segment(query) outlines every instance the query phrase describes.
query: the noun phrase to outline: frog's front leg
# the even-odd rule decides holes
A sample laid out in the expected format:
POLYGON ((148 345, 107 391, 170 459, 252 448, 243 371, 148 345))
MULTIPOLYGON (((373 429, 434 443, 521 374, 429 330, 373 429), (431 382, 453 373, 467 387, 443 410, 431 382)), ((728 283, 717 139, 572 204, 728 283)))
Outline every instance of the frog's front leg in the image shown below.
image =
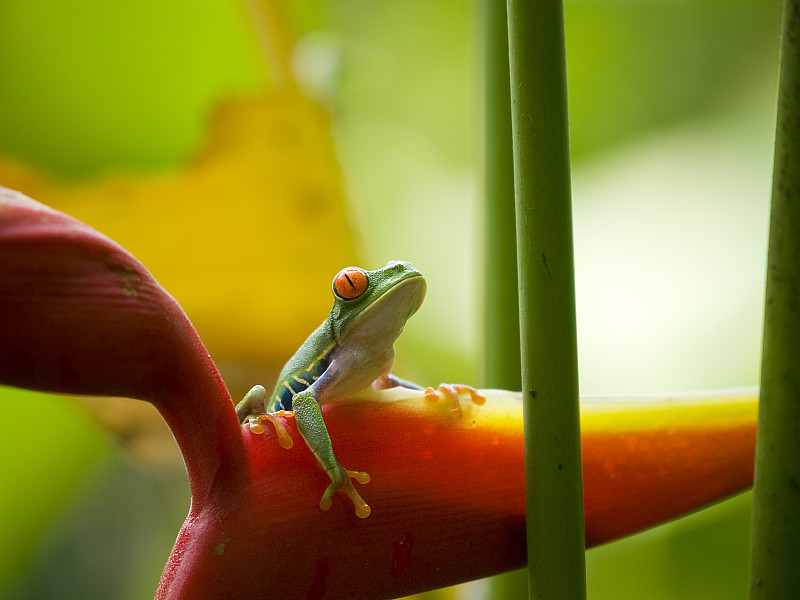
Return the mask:
POLYGON ((306 443, 330 478, 331 482, 324 492, 319 504, 321 510, 326 511, 331 507, 332 497, 339 488, 343 488, 355 507, 356 515, 361 518, 365 518, 370 515, 371 509, 354 488, 350 478, 354 478, 363 485, 369 482, 369 476, 366 472, 352 471, 343 468, 336 458, 330 437, 323 419, 320 407, 310 388, 295 395, 292 400, 292 406, 298 428, 306 443))
POLYGON ((236 406, 237 417, 242 424, 249 416, 257 414, 263 414, 267 413, 267 393, 265 388, 260 385, 254 385, 248 392, 240 402, 236 406))
POLYGON ((247 421, 252 433, 263 434, 264 432, 262 421, 267 420, 271 422, 276 431, 281 447, 288 449, 292 447, 293 441, 287 430, 279 420, 272 414, 267 411, 267 393, 265 388, 260 385, 256 385, 247 393, 243 399, 236 407, 237 416, 241 424, 247 421))

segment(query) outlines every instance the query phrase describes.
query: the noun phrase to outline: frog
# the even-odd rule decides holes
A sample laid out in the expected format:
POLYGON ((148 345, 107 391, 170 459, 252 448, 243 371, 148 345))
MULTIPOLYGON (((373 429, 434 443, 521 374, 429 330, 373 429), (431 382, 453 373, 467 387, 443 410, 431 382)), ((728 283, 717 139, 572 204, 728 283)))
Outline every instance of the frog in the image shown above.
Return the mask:
POLYGON ((353 503, 357 517, 367 518, 372 510, 355 488, 351 478, 364 485, 371 480, 367 472, 345 469, 336 458, 331 439, 324 421, 321 406, 344 399, 370 387, 381 390, 399 386, 424 391, 425 398, 432 402, 446 396, 452 401, 454 412, 459 410, 458 395, 466 391, 477 405, 483 398, 473 387, 442 383, 438 389, 426 388, 392 374, 395 353, 393 344, 403 330, 407 321, 422 305, 427 289, 426 279, 410 262, 390 261, 382 268, 371 271, 352 266, 339 270, 332 282, 334 303, 329 315, 309 336, 284 366, 270 396, 262 385, 255 385, 235 408, 240 424, 247 423, 253 433, 264 433, 262 422, 268 421, 275 427, 281 447, 292 447, 291 437, 276 416, 281 411, 293 412, 298 430, 320 466, 331 479, 319 502, 319 509, 329 511, 335 493, 342 488, 353 503))

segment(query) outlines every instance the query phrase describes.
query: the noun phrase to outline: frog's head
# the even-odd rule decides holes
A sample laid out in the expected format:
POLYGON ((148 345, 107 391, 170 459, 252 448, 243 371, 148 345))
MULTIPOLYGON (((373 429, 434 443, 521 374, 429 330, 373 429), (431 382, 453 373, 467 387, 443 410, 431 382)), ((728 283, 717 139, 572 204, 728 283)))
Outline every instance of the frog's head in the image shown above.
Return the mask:
POLYGON ((417 311, 424 299, 426 291, 426 283, 420 272, 409 262, 392 261, 381 269, 369 271, 356 267, 348 267, 340 271, 333 280, 332 288, 335 299, 330 315, 334 336, 338 339, 345 335, 352 334, 370 336, 391 337, 392 341, 399 335, 407 319, 417 311))

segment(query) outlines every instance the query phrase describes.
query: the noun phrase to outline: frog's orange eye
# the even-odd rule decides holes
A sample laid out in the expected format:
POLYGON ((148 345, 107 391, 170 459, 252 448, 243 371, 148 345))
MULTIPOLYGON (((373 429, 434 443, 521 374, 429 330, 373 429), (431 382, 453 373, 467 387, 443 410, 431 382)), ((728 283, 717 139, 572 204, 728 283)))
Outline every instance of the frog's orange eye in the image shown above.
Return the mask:
POLYGON ((333 290, 335 295, 341 299, 348 300, 356 298, 365 292, 368 286, 368 279, 366 274, 362 269, 355 267, 349 267, 340 271, 333 280, 333 290))

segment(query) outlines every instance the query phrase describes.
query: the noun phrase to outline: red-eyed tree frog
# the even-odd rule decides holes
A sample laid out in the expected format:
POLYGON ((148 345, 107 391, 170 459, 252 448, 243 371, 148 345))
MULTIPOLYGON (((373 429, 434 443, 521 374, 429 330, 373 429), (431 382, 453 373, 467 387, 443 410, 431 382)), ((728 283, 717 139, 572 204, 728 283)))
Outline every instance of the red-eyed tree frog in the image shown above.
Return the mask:
MULTIPOLYGON (((367 518, 372 510, 353 487, 350 477, 363 484, 369 482, 368 473, 344 469, 338 462, 319 405, 345 398, 370 386, 378 390, 399 386, 422 390, 421 386, 397 378, 391 372, 394 359, 393 343, 402 331, 406 322, 421 306, 426 292, 426 281, 412 264, 407 262, 389 262, 384 268, 369 272, 357 267, 349 267, 340 271, 333 280, 334 304, 329 316, 308 338, 284 366, 272 394, 267 396, 265 388, 259 385, 252 388, 236 408, 240 423, 248 422, 253 433, 263 433, 262 420, 268 420, 276 427, 281 445, 286 448, 291 447, 292 441, 280 422, 270 413, 282 410, 293 410, 298 428, 307 445, 331 480, 319 503, 322 511, 330 509, 333 494, 342 487, 355 506, 357 516, 367 518)), ((482 403, 484 398, 468 386, 441 384, 438 391, 427 387, 424 395, 434 401, 441 394, 452 399, 454 411, 459 412, 458 392, 467 391, 474 403, 482 403)))

